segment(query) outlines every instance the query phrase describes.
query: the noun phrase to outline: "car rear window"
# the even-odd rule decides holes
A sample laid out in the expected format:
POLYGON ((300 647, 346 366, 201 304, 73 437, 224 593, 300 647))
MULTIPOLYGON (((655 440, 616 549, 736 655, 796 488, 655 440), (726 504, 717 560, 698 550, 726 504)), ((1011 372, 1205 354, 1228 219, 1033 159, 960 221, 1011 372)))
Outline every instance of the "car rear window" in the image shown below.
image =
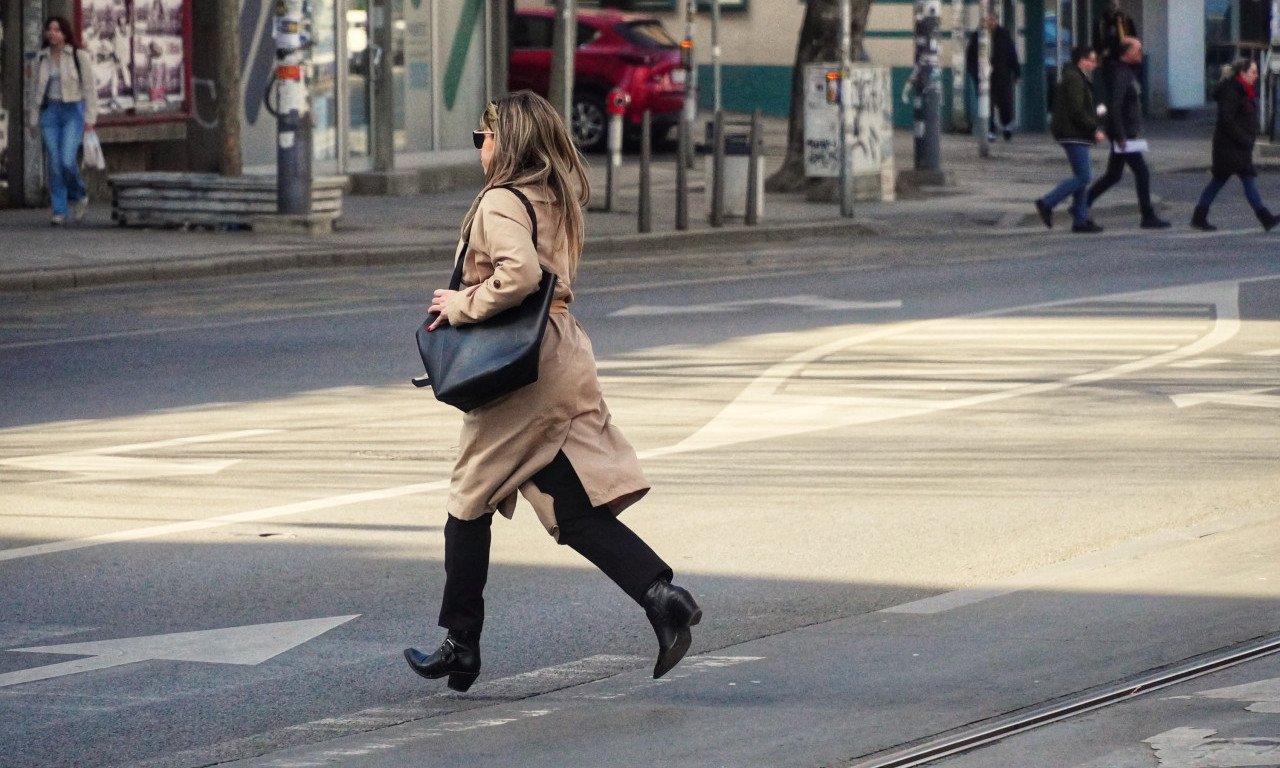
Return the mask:
POLYGON ((653 20, 649 21, 636 21, 619 23, 615 26, 615 30, 631 43, 642 47, 664 49, 678 47, 677 43, 672 39, 660 22, 653 20))

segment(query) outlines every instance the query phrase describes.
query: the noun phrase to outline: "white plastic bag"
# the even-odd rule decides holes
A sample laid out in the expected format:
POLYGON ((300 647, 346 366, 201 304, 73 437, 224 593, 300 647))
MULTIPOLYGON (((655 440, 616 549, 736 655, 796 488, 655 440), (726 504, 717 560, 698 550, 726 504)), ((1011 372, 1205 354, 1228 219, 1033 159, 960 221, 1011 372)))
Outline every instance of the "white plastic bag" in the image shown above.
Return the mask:
POLYGON ((102 149, 101 144, 96 131, 89 131, 84 134, 82 145, 83 151, 82 166, 86 168, 92 168, 100 170, 105 169, 105 158, 102 149))

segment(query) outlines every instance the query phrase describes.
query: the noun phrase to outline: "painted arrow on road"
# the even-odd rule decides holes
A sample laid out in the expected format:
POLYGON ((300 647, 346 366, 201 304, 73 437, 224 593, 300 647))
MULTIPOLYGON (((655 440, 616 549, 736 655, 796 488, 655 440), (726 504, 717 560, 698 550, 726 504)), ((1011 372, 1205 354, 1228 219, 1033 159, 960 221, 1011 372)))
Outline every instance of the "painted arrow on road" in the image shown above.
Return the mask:
POLYGON ((133 480, 163 477, 215 474, 237 462, 241 459, 165 459, 119 456, 113 454, 144 451, 155 451, 190 445, 245 439, 280 432, 273 429, 252 429, 133 444, 104 447, 63 453, 17 457, 0 460, 0 465, 54 472, 70 473, 89 480, 133 480))
POLYGON ((1197 393, 1169 396, 1177 408, 1189 407, 1206 403, 1212 403, 1250 407, 1275 408, 1280 408, 1280 396, 1262 394, 1275 388, 1263 388, 1259 389, 1197 393))
POLYGON ((1208 728, 1178 727, 1145 740, 1155 753, 1161 768, 1225 768, 1229 766, 1273 766, 1280 763, 1280 739, 1252 737, 1239 739, 1211 738, 1217 734, 1216 730, 1208 728))
POLYGON ((900 309, 902 305, 901 300, 873 302, 836 300, 816 296, 797 295, 793 296, 774 297, 752 300, 732 301, 707 304, 663 305, 633 305, 612 313, 612 317, 738 312, 764 305, 792 306, 808 310, 829 311, 900 309))
POLYGON ((248 665, 256 665, 308 641, 360 615, 350 615, 297 621, 262 624, 210 630, 38 647, 10 649, 14 651, 37 653, 81 655, 89 657, 0 675, 0 688, 35 681, 151 660, 163 660, 248 665))

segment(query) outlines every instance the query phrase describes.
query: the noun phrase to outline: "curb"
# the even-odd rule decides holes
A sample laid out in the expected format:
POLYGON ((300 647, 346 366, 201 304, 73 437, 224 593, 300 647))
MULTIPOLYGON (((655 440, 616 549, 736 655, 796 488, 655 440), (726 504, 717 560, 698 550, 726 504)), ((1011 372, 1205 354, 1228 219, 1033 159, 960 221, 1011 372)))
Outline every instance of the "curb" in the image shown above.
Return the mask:
MULTIPOLYGON (((411 247, 388 247, 365 250, 333 249, 261 255, 196 257, 165 261, 136 261, 104 266, 93 266, 0 273, 0 293, 29 293, 120 284, 273 272, 294 269, 336 267, 359 267, 434 262, 448 263, 455 255, 456 245, 437 244, 411 247)), ((692 247, 785 241, 809 237, 832 237, 880 234, 880 230, 865 222, 840 220, 835 222, 812 222, 724 229, 615 235, 587 238, 584 248, 592 255, 615 256, 692 247)))

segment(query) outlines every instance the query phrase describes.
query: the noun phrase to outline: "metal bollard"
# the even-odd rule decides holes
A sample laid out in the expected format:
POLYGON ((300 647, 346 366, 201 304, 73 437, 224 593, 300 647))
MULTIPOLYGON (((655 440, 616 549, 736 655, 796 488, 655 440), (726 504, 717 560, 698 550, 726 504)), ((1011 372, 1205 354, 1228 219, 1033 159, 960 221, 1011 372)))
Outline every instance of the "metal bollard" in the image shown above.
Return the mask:
POLYGON ((614 196, 616 171, 620 168, 622 160, 623 132, 623 118, 630 100, 630 95, 616 88, 608 94, 607 109, 609 115, 608 144, 609 158, 606 168, 606 190, 604 207, 598 210, 612 211, 614 196))
POLYGON ((676 216, 675 227, 677 231, 688 230, 688 182, 685 158, 689 150, 690 141, 689 130, 685 120, 681 119, 677 126, 676 194, 676 216))
POLYGON ((758 193, 759 175, 758 166, 761 155, 762 129, 762 115, 761 110, 757 109, 752 112, 749 139, 749 163, 747 176, 746 207, 744 218, 744 224, 749 226, 758 224, 758 210, 759 204, 758 193))
POLYGON ((722 112, 718 111, 714 113, 713 128, 712 185, 712 197, 709 218, 710 225, 715 228, 722 227, 724 222, 724 167, 725 143, 723 117, 722 112))
POLYGON ((651 187, 650 183, 651 159, 651 111, 646 109, 643 113, 641 137, 641 150, 639 184, 638 219, 638 232, 643 233, 651 232, 651 187))

